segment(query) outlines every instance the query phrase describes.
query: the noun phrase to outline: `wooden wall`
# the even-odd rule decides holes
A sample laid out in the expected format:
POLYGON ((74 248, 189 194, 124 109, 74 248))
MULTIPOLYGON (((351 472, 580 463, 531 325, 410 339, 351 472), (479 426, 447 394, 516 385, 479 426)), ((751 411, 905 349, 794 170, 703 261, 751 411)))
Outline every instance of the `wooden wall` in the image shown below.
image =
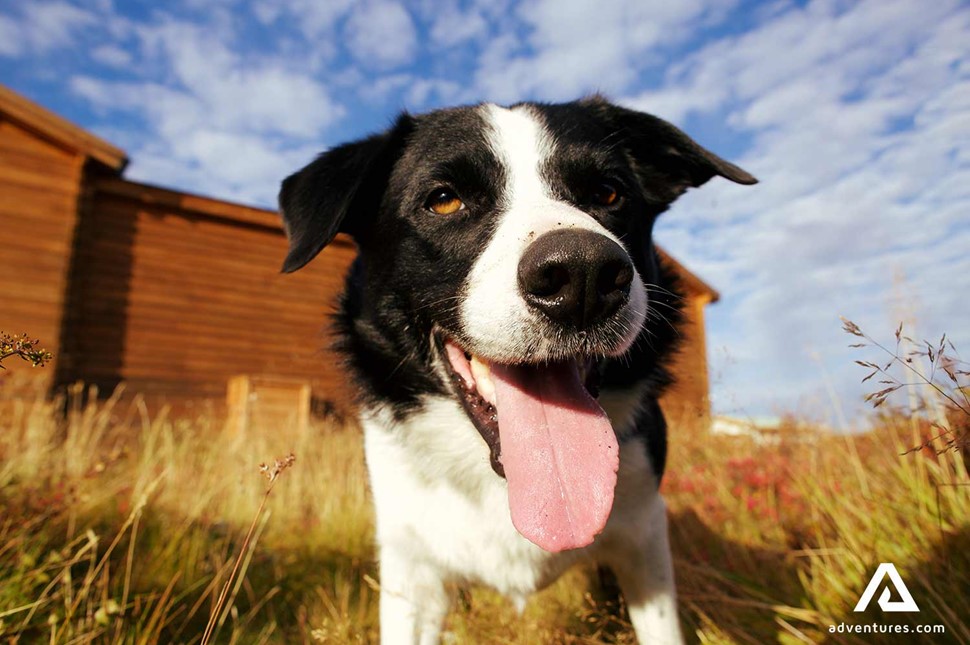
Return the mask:
MULTIPOLYGON (((61 322, 67 286, 66 282, 76 222, 78 193, 85 158, 77 152, 65 149, 38 132, 33 131, 0 113, 0 228, 4 245, 0 250, 0 329, 13 335, 26 332, 59 357, 60 352, 61 322)), ((48 379, 57 367, 52 365, 37 373, 48 379)))
POLYGON ((699 423, 707 423, 710 419, 709 384, 706 344, 704 311, 706 306, 710 301, 710 295, 703 293, 699 293, 688 288, 683 311, 684 317, 681 329, 681 342, 680 347, 674 358, 672 373, 674 382, 660 402, 668 419, 672 422, 695 421, 699 423))
POLYGON ((346 376, 327 349, 326 313, 332 310, 355 250, 351 242, 341 237, 304 270, 287 276, 278 272, 287 247, 277 214, 111 178, 96 181, 85 204, 78 239, 68 328, 69 346, 63 348, 71 366, 62 380, 81 378, 107 389, 124 380, 131 391, 144 392, 171 400, 207 399, 221 405, 229 378, 237 374, 283 375, 309 380, 317 397, 347 402, 346 376))

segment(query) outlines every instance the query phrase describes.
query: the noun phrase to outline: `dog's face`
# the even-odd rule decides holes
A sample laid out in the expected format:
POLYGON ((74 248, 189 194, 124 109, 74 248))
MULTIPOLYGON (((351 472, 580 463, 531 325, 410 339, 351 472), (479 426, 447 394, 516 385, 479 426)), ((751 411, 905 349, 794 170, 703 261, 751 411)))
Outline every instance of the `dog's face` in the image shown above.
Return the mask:
POLYGON ((523 104, 508 109, 490 105, 443 110, 416 117, 404 116, 386 133, 333 149, 285 181, 279 199, 291 246, 283 270, 292 272, 310 261, 339 231, 350 233, 361 248, 355 314, 381 350, 408 361, 416 353, 459 402, 491 448, 492 468, 508 478, 513 518, 524 535, 552 551, 579 546, 591 540, 609 512, 615 480, 617 441, 607 418, 595 401, 594 367, 601 358, 623 356, 644 330, 659 269, 651 238, 654 220, 680 193, 717 175, 745 184, 756 181, 748 173, 708 152, 667 122, 595 99, 559 105, 523 104), (536 514, 547 518, 525 527, 536 514), (583 481, 569 483, 570 471, 583 481))

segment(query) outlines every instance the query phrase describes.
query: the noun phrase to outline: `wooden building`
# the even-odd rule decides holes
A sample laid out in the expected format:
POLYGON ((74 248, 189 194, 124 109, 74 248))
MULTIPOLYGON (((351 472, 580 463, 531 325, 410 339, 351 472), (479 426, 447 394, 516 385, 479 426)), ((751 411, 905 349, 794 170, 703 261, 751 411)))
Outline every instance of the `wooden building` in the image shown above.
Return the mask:
POLYGON ((705 326, 705 309, 707 305, 717 302, 720 297, 718 292, 672 257, 661 248, 660 253, 662 261, 674 269, 680 280, 680 287, 685 295, 681 333, 680 350, 677 354, 673 371, 675 381, 662 400, 662 405, 669 420, 695 420, 708 425, 711 418, 709 393, 710 387, 705 326))
MULTIPOLYGON (((346 376, 327 346, 325 314, 332 309, 355 250, 352 241, 341 236, 303 271, 283 276, 278 270, 287 247, 277 212, 145 185, 122 177, 127 158, 121 150, 0 85, 0 227, 5 233, 0 255, 0 289, 5 296, 0 315, 0 329, 12 333, 28 332, 56 355, 53 365, 44 371, 52 388, 83 379, 108 393, 123 381, 129 390, 182 406, 209 405, 221 410, 230 380, 241 375, 297 384, 324 407, 345 408, 349 400, 346 376)), ((687 290, 690 319, 679 359, 678 383, 665 405, 673 413, 708 414, 708 388, 703 316, 705 305, 718 299, 715 291, 670 258, 687 290)))

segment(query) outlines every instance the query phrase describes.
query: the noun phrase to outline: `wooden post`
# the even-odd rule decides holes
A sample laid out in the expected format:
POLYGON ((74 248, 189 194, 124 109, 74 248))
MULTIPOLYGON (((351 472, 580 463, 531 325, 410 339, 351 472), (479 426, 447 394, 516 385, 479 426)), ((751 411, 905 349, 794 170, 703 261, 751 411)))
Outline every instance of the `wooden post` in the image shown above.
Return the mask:
POLYGON ((236 375, 229 379, 227 387, 227 427, 230 433, 234 435, 245 433, 248 427, 251 384, 249 375, 236 375))
POLYGON ((277 376, 244 374, 234 376, 229 379, 227 390, 228 427, 233 434, 254 431, 276 433, 287 428, 292 433, 301 434, 307 432, 309 427, 311 403, 311 387, 308 381, 277 376))

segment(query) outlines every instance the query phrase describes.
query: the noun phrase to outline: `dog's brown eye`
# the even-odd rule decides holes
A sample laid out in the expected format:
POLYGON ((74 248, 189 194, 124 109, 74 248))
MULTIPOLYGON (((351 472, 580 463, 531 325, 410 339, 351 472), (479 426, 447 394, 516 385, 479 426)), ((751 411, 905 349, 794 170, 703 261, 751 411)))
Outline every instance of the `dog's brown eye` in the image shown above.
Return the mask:
POLYGON ((441 188, 433 191, 429 196, 425 204, 425 208, 436 214, 443 215, 449 215, 464 209, 465 205, 457 195, 449 189, 441 188))
POLYGON ((614 205, 619 200, 619 193, 617 189, 614 185, 607 182, 601 182, 594 187, 593 196, 594 200, 601 205, 608 206, 614 205))

